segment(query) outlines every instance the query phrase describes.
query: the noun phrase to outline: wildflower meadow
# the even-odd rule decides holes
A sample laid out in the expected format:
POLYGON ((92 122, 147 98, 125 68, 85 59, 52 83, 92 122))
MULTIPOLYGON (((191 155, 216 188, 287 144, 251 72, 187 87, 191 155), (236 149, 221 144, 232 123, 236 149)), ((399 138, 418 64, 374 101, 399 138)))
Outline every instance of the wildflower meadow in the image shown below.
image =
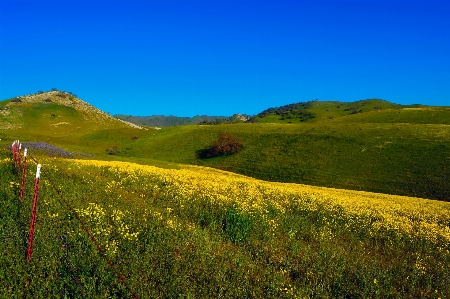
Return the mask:
POLYGON ((450 203, 440 201, 347 190, 268 182, 205 167, 173 164, 167 169, 124 162, 68 159, 36 156, 42 166, 33 254, 29 263, 25 258, 29 229, 36 165, 30 161, 27 170, 24 200, 19 199, 21 173, 16 169, 8 151, 1 151, 0 156, 0 251, 0 297, 5 298, 295 298, 448 298, 450 293, 450 203))

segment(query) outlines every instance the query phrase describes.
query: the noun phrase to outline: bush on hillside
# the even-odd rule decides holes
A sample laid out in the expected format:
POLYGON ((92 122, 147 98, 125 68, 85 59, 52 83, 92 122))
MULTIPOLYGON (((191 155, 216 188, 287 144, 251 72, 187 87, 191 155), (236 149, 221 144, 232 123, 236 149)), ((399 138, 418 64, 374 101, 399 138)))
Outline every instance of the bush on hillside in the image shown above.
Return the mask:
POLYGON ((243 148, 243 144, 241 140, 227 132, 220 133, 217 141, 209 148, 200 150, 197 153, 200 158, 209 158, 237 153, 243 148))

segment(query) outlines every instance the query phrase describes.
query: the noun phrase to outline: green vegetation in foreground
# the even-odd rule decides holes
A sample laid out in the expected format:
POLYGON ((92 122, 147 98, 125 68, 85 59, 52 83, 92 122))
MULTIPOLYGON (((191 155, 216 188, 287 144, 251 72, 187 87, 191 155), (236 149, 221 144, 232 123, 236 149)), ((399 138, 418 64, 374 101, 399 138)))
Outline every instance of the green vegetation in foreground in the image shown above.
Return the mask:
MULTIPOLYGON (((112 167, 77 166, 69 160, 42 160, 44 172, 41 180, 36 235, 31 263, 27 263, 23 257, 26 249, 31 201, 32 180, 27 181, 27 196, 23 202, 19 201, 18 177, 8 152, 2 151, 0 155, 0 198, 2 205, 0 212, 0 264, 1 298, 127 298, 131 295, 91 244, 71 212, 66 209, 48 183, 50 176, 61 190, 63 195, 83 218, 134 291, 142 298, 389 298, 445 298, 450 292, 449 267, 450 263, 449 244, 441 240, 439 246, 424 239, 409 238, 393 231, 381 231, 374 237, 367 230, 376 219, 361 219, 343 215, 338 206, 331 210, 325 206, 311 209, 309 205, 297 205, 295 201, 281 214, 275 206, 267 208, 270 213, 262 215, 247 213, 231 202, 224 205, 210 200, 201 193, 192 194, 193 202, 184 206, 182 190, 172 188, 172 182, 158 176, 121 172, 112 167), (267 223, 261 216, 274 220, 267 223)), ((312 205, 314 198, 301 200, 312 205)), ((34 171, 29 171, 28 177, 32 177, 34 171)))

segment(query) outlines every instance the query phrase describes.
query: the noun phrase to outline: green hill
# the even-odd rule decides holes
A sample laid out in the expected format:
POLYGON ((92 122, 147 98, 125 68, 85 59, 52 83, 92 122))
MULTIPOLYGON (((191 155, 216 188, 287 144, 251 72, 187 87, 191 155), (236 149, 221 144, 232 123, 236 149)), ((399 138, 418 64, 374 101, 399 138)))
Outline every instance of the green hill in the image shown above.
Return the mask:
POLYGON ((0 137, 5 145, 16 139, 24 141, 44 141, 71 151, 81 152, 93 155, 98 159, 112 159, 171 167, 166 163, 181 163, 208 166, 231 171, 260 179, 375 192, 422 197, 450 201, 450 107, 403 106, 376 99, 349 103, 316 101, 289 105, 267 110, 254 118, 255 123, 171 126, 160 130, 133 128, 67 93, 55 91, 0 102, 0 137), (229 156, 203 159, 197 154, 202 150, 211 146, 221 132, 228 132, 242 140, 244 145, 242 152, 229 156), (296 117, 288 119, 288 114, 296 117))
POLYGON ((316 100, 307 102, 295 103, 275 108, 270 108, 263 111, 252 118, 251 122, 274 123, 295 123, 314 122, 328 120, 334 120, 338 118, 344 117, 357 114, 363 114, 376 111, 383 111, 387 109, 398 110, 406 108, 419 108, 425 106, 419 105, 402 105, 394 104, 384 100, 378 99, 368 99, 349 103, 336 101, 320 101, 316 100))
MULTIPOLYGON (((309 124, 245 124, 206 126, 191 126, 173 127, 158 131, 139 140, 120 154, 127 156, 145 156, 154 159, 214 167, 239 173, 266 180, 298 183, 339 188, 371 191, 392 194, 406 195, 446 200, 450 200, 450 170, 447 166, 450 161, 450 126, 439 124, 411 124, 348 122, 317 122, 309 124), (216 139, 219 133, 226 131, 244 140, 244 149, 235 155, 208 159, 201 159, 195 155, 197 150, 209 147, 216 139)), ((450 117, 450 108, 446 112, 450 117)))
POLYGON ((70 93, 62 91, 48 91, 26 96, 22 96, 0 102, 0 138, 9 142, 18 139, 22 141, 45 141, 72 151, 77 151, 98 154, 102 154, 107 148, 111 148, 130 141, 133 136, 141 136, 148 134, 150 130, 145 130, 133 124, 119 120, 83 101, 70 93), (89 136, 97 136, 90 139, 89 136))
POLYGON ((439 124, 450 125, 449 108, 447 107, 419 107, 411 108, 407 107, 405 108, 389 109, 377 110, 362 114, 349 115, 344 118, 337 119, 337 121, 354 122, 377 123, 398 123, 421 124, 439 124))

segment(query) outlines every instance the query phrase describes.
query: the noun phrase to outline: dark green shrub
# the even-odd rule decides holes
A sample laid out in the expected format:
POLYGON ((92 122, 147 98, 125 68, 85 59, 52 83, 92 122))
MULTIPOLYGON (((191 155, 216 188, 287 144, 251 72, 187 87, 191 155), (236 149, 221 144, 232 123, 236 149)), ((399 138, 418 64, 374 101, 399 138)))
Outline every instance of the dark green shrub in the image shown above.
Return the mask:
POLYGON ((218 156, 222 156, 237 153, 242 149, 243 145, 242 141, 238 138, 234 136, 227 132, 223 132, 219 134, 218 141, 213 144, 210 148, 201 150, 197 152, 198 156, 201 158, 210 158, 218 156))
POLYGON ((226 132, 224 132, 219 134, 219 140, 217 141, 212 145, 210 150, 208 154, 208 157, 212 157, 228 155, 233 154, 240 152, 243 146, 241 139, 238 138, 226 132))

